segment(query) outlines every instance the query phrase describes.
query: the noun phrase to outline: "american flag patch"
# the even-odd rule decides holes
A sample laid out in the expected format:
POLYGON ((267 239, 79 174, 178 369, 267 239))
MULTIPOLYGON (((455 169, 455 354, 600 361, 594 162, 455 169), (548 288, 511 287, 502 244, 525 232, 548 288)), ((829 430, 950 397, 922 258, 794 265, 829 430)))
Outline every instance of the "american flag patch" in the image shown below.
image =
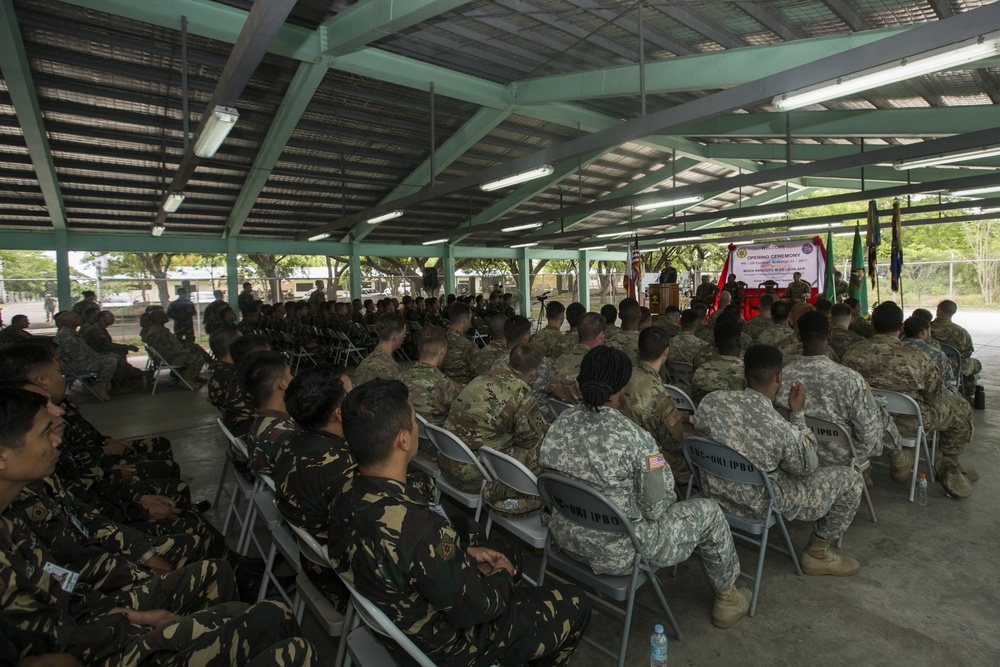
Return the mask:
POLYGON ((657 454, 655 455, 651 455, 647 457, 648 461, 649 470, 652 471, 661 468, 665 466, 665 462, 664 458, 662 454, 657 454))

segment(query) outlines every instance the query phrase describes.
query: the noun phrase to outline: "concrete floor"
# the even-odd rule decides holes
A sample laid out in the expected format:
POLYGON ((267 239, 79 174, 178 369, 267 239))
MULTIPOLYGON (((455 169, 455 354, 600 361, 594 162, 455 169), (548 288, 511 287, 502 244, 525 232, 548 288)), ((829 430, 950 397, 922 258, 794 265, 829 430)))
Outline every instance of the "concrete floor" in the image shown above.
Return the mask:
MULTIPOLYGON (((720 665, 734 662, 755 665, 996 665, 1000 654, 1000 626, 996 620, 1000 606, 1000 521, 997 510, 1000 493, 1000 313, 960 313, 956 320, 972 332, 984 371, 982 382, 987 391, 987 410, 975 413, 976 434, 963 462, 978 469, 982 476, 969 500, 949 500, 938 485, 931 485, 929 507, 920 508, 906 501, 906 485, 892 483, 886 468, 875 468, 872 495, 879 521, 873 525, 862 508, 844 540, 843 551, 859 559, 864 569, 849 579, 797 577, 786 557, 772 552, 767 557, 757 614, 724 631, 710 625, 712 593, 696 556, 682 564, 675 579, 666 570, 658 573, 667 599, 685 635, 681 642, 670 636, 670 665, 720 665)), ((205 401, 205 389, 194 395, 185 390, 161 388, 155 396, 132 394, 102 405, 80 391, 74 392, 89 419, 106 433, 125 438, 157 433, 171 438, 177 458, 196 498, 214 497, 225 444, 215 422, 217 412, 205 401)), ((647 665, 649 633, 655 623, 666 623, 662 615, 637 607, 629 640, 628 665, 647 665)), ((603 615, 593 617, 589 632, 603 643, 618 643, 621 633, 620 620, 603 615)), ((303 633, 318 645, 324 664, 332 665, 336 645, 307 621, 303 633)), ((611 665, 611 661, 584 644, 572 663, 578 665, 611 665)), ((809 536, 810 524, 790 523, 792 540, 801 550, 809 536)), ((744 569, 752 569, 756 552, 738 546, 744 569)), ((225 508, 213 508, 208 515, 220 526, 225 508)), ((655 595, 645 587, 639 597, 648 604, 656 604, 655 595)))

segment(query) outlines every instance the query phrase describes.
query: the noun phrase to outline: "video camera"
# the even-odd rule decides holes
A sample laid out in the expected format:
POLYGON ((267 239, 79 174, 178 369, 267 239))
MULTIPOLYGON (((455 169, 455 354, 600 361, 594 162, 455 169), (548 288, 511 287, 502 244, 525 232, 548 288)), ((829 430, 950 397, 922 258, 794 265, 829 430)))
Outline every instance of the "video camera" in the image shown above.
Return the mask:
POLYGON ((547 291, 542 294, 536 297, 536 300, 543 302, 549 298, 549 292, 547 291))

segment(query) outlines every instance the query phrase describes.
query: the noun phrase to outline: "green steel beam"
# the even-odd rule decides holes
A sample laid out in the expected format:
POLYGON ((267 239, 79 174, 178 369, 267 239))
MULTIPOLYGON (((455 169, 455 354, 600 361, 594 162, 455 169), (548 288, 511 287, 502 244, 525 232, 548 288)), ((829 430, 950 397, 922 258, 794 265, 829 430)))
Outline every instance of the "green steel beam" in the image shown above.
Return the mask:
POLYGON ((340 12, 319 27, 321 47, 324 55, 336 57, 353 52, 372 42, 405 29, 465 4, 469 0, 363 0, 340 12))
POLYGON ((233 236, 227 239, 226 248, 226 264, 227 272, 226 276, 227 288, 227 298, 230 305, 236 312, 239 312, 238 296, 241 290, 239 286, 237 239, 233 236))
MULTIPOLYGON (((53 232, 52 245, 45 249, 54 249, 56 257, 56 288, 57 298, 60 310, 71 308, 73 302, 71 290, 69 258, 68 233, 64 227, 53 232)), ((9 235, 5 233, 5 238, 9 235)))
POLYGON ((361 284, 362 280, 360 264, 360 255, 355 247, 351 252, 349 259, 349 275, 351 294, 360 296, 361 292, 361 284))
MULTIPOLYGON (((512 110, 510 106, 505 109, 483 108, 478 112, 453 134, 434 153, 435 170, 444 170, 508 117, 512 110)), ((429 157, 412 172, 388 195, 379 204, 386 203, 426 186, 431 180, 430 169, 431 161, 429 157)), ((343 241, 361 241, 378 226, 362 222, 357 224, 343 241)))
POLYGON ((267 132, 244 184, 228 217, 223 237, 234 236, 238 234, 264 188, 272 171, 284 150, 290 137, 323 80, 330 66, 330 59, 321 58, 311 63, 301 63, 267 132))
MULTIPOLYGON (((707 153, 716 158, 734 158, 776 162, 784 162, 786 158, 786 144, 715 143, 707 146, 707 153)), ((846 156, 861 152, 861 146, 857 144, 800 144, 792 144, 791 155, 793 161, 814 161, 846 156)), ((1000 168, 1000 158, 986 159, 956 163, 954 167, 967 168, 1000 168)), ((882 146, 867 144, 865 150, 877 149, 882 146)))
POLYGON ((34 170, 53 228, 59 230, 66 230, 66 212, 38 100, 12 0, 3 0, 0 9, 0 71, 11 99, 34 170))
MULTIPOLYGON (((645 65, 645 89, 647 94, 699 91, 731 87, 825 57, 843 52, 912 29, 915 25, 906 26, 742 48, 662 59, 645 65)), ((516 82, 516 103, 526 105, 639 95, 639 65, 627 65, 549 76, 516 82)))

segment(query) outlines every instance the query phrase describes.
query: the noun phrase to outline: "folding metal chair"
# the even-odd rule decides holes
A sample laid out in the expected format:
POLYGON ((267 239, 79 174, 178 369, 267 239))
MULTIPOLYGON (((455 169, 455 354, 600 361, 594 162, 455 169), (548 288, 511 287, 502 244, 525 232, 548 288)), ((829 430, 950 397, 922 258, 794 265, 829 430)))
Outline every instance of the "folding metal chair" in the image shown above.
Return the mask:
POLYGON ((574 406, 572 404, 550 397, 548 400, 548 404, 554 418, 557 419, 561 413, 574 406))
POLYGON ((353 358, 356 364, 360 364, 364 357, 365 350, 356 346, 346 334, 339 331, 334 331, 340 343, 340 360, 338 363, 343 363, 345 366, 350 364, 353 358))
MULTIPOLYGON (((423 451, 418 451, 415 457, 411 460, 410 465, 435 480, 435 496, 433 501, 436 505, 440 500, 440 490, 436 484, 442 474, 436 461, 432 461, 425 457, 423 451)), ((417 413, 416 417, 418 425, 418 439, 423 442, 429 443, 432 448, 434 447, 426 433, 426 427, 429 423, 417 413)))
POLYGON ((887 409, 890 414, 914 417, 917 423, 916 435, 912 437, 902 437, 902 446, 915 449, 910 488, 909 499, 913 503, 920 460, 922 453, 927 464, 929 481, 934 482, 934 462, 936 453, 934 443, 929 443, 928 435, 924 428, 922 416, 918 405, 913 398, 903 393, 882 389, 872 388, 873 395, 885 397, 887 404, 887 409))
POLYGON ((91 385, 89 381, 98 379, 98 374, 94 372, 89 372, 79 373, 75 371, 63 362, 62 365, 62 374, 66 384, 66 390, 68 391, 76 381, 80 381, 81 385, 96 398, 101 402, 105 401, 96 392, 91 385))
MULTIPOLYGON (((257 509, 257 514, 264 518, 266 527, 271 536, 271 545, 265 557, 265 569, 258 596, 258 601, 263 600, 266 596, 269 583, 273 583, 279 594, 289 606, 294 609, 293 597, 282 586, 274 572, 275 561, 279 551, 297 574, 302 573, 297 543, 280 512, 278 511, 274 495, 275 483, 269 476, 262 474, 258 476, 265 486, 254 497, 253 502, 257 509)), ((252 540, 260 546, 254 535, 252 540)))
POLYGON ((671 384, 664 384, 664 387, 674 400, 676 408, 680 410, 688 411, 693 413, 696 409, 693 401, 689 395, 683 390, 678 387, 671 384))
POLYGON ((297 342, 286 332, 280 332, 286 345, 284 353, 288 360, 293 375, 297 374, 303 359, 308 359, 313 365, 317 364, 316 360, 312 353, 303 345, 297 342))
POLYGON ((434 661, 429 658, 377 607, 354 588, 345 578, 340 577, 350 592, 354 609, 353 627, 347 637, 347 658, 345 665, 350 666, 353 660, 363 667, 383 667, 397 664, 393 657, 385 647, 382 641, 389 640, 394 642, 421 667, 436 667, 434 661))
MULTIPOLYGON (((589 566, 564 554, 553 544, 551 530, 548 531, 538 584, 542 584, 548 568, 552 568, 595 591, 599 597, 591 596, 594 601, 609 610, 624 615, 624 626, 617 654, 585 635, 584 640, 613 659, 617 658, 618 667, 624 666, 634 604, 646 605, 636 599, 636 593, 647 580, 654 590, 677 638, 682 640, 683 636, 664 596, 654 570, 651 566, 629 520, 616 505, 599 492, 580 482, 554 473, 546 473, 537 478, 538 489, 546 506, 566 519, 584 528, 628 537, 635 551, 631 571, 628 575, 597 575, 589 566), (604 597, 625 603, 625 611, 605 601, 604 597)), ((659 609, 648 607, 659 614, 659 609)))
POLYGON ((438 451, 439 455, 458 463, 474 465, 482 476, 482 481, 479 492, 474 493, 461 490, 449 481, 443 473, 436 481, 437 488, 440 492, 450 497, 461 505, 474 510, 474 519, 478 521, 481 513, 483 504, 481 494, 483 487, 492 479, 478 458, 465 443, 449 431, 431 424, 425 424, 425 431, 430 441, 438 451))
POLYGON ((694 369, 692 363, 682 362, 673 362, 668 360, 665 364, 670 382, 673 385, 681 384, 688 387, 691 387, 694 369))
POLYGON ((953 364, 957 364, 956 375, 956 388, 959 395, 964 395, 963 363, 962 356, 958 349, 951 345, 946 343, 940 343, 940 348, 953 364))
MULTIPOLYGON (((804 420, 816 436, 818 443, 822 443, 848 446, 852 457, 851 466, 860 473, 870 470, 871 466, 870 460, 860 462, 850 433, 847 429, 835 423, 807 415, 804 420)), ((863 487, 864 497, 869 510, 872 522, 877 524, 877 519, 867 485, 863 487)))
POLYGON ((192 391, 194 391, 194 387, 184 379, 182 372, 185 366, 169 364, 165 358, 151 346, 147 344, 146 348, 149 360, 151 364, 154 377, 154 383, 151 391, 151 395, 155 395, 160 378, 159 371, 167 370, 192 391))
POLYGON ((217 489, 214 506, 218 507, 221 496, 224 490, 230 499, 230 504, 221 533, 225 537, 234 517, 242 528, 245 516, 240 516, 239 507, 241 501, 251 499, 255 485, 234 469, 233 458, 233 451, 241 449, 236 444, 237 439, 224 424, 221 418, 217 418, 217 422, 228 441, 229 445, 226 449, 224 462, 217 489), (233 470, 236 487, 231 493, 225 489, 225 482, 227 475, 230 470, 233 470))

